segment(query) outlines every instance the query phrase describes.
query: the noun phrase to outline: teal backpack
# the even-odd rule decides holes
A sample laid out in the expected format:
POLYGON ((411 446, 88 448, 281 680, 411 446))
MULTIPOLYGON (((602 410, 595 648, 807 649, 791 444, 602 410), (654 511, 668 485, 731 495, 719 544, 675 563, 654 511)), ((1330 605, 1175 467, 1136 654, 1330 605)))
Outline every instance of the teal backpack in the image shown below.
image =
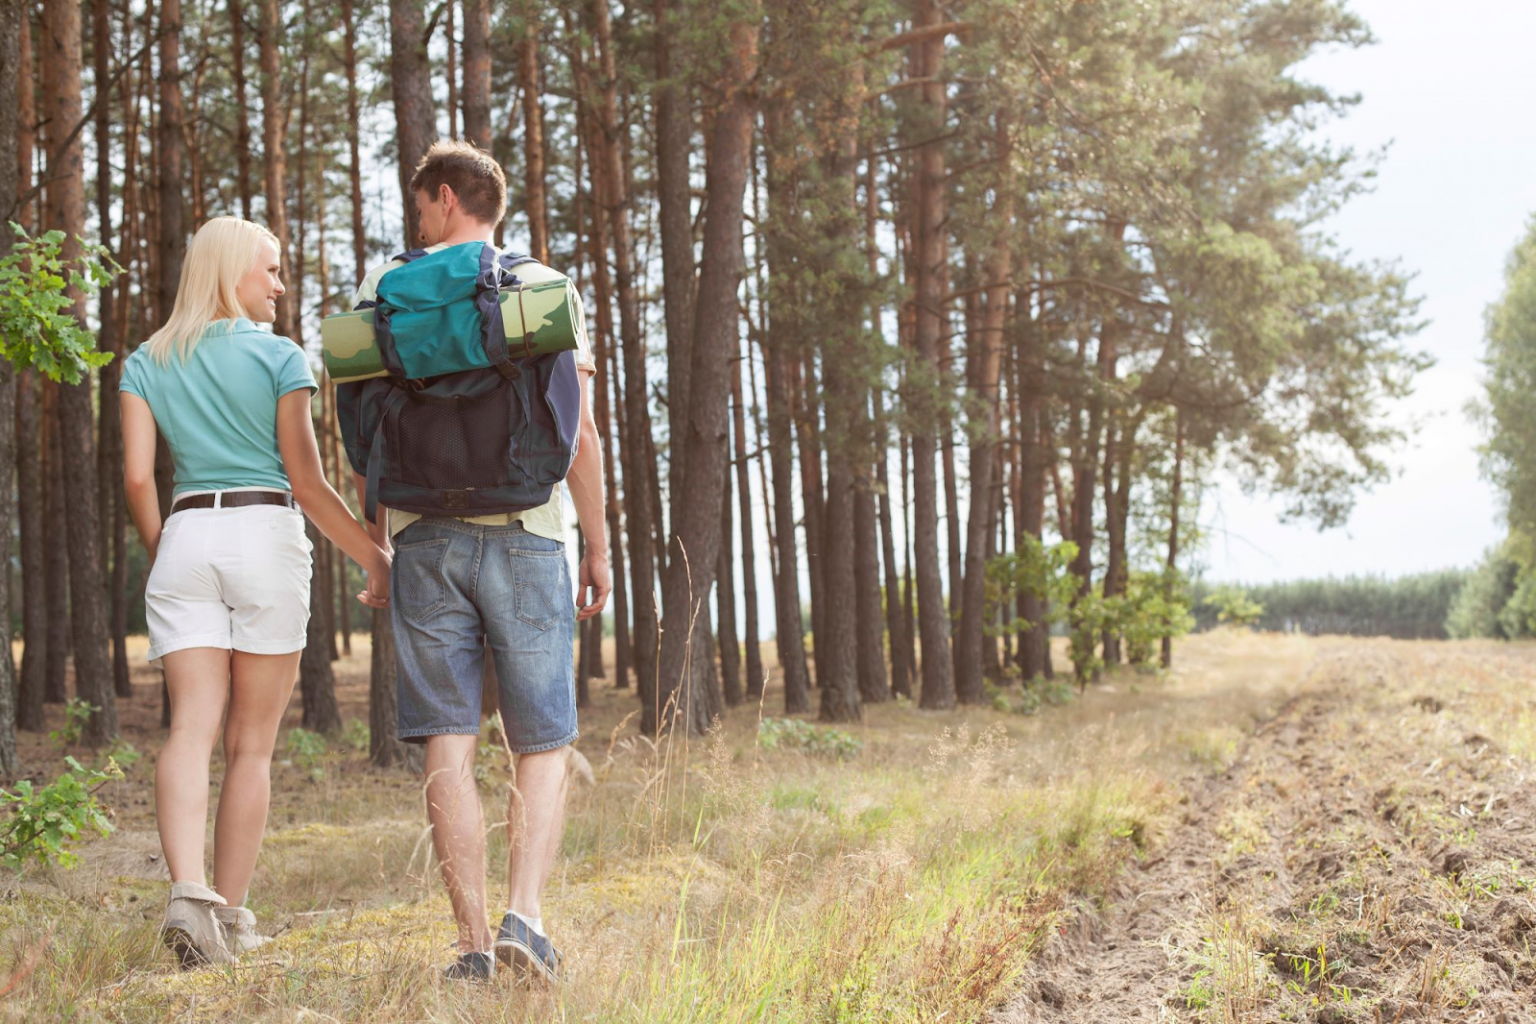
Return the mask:
POLYGON ((336 385, 338 418, 351 465, 367 479, 365 503, 368 520, 376 522, 377 504, 422 515, 473 516, 524 511, 545 504, 568 471, 576 451, 580 411, 580 389, 573 350, 536 355, 531 343, 510 352, 502 321, 501 293, 521 286, 515 268, 534 261, 476 241, 429 253, 414 249, 395 258, 405 264, 380 276, 374 308, 374 333, 387 376, 336 385))

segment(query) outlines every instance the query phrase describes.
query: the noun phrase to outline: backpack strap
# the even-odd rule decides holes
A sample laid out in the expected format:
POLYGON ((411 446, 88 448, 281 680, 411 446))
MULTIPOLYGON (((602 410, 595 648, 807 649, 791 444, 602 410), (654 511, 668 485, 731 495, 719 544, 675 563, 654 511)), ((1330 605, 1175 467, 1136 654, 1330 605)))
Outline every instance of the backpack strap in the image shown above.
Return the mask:
MULTIPOLYGON (((491 366, 506 380, 516 380, 521 371, 513 361, 506 343, 505 327, 500 304, 501 293, 520 286, 512 269, 523 264, 538 262, 530 256, 499 252, 494 246, 487 244, 482 251, 476 303, 482 315, 484 349, 491 366)), ((525 351, 530 349, 531 334, 525 334, 525 351)))
POLYGON ((369 453, 366 471, 366 482, 364 500, 366 520, 373 524, 377 519, 378 498, 386 441, 386 425, 404 404, 408 397, 406 389, 398 384, 390 388, 382 400, 382 406, 369 453))
MULTIPOLYGON (((405 382, 407 378, 394 341, 390 323, 391 307, 382 303, 375 303, 374 332, 382 363, 391 376, 398 381, 405 382)), ((426 249, 418 248, 395 255, 391 262, 407 264, 428 255, 426 249)))

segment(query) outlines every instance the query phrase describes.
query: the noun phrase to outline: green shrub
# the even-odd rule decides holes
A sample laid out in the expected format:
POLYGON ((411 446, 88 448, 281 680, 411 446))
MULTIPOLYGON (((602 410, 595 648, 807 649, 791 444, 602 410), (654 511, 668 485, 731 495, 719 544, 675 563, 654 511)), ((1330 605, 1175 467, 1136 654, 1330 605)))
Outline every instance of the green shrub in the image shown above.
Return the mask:
POLYGON ((0 827, 0 865, 16 870, 28 863, 49 864, 71 867, 79 860, 69 848, 85 831, 92 830, 105 837, 114 830, 105 810, 94 795, 106 783, 124 778, 115 760, 109 759, 102 769, 85 769, 74 757, 65 757, 69 769, 53 783, 36 790, 29 779, 18 782, 13 792, 0 787, 0 803, 9 807, 9 815, 0 827))
POLYGON ((320 781, 325 775, 321 760, 327 749, 326 739, 321 734, 298 727, 289 730, 287 741, 287 751, 294 763, 307 772, 313 781, 320 781))
POLYGON ((813 756, 845 760, 855 757, 862 750, 862 741, 845 731, 827 726, 819 726, 797 719, 779 719, 767 718, 759 722, 758 743, 765 749, 796 749, 813 756))
POLYGON ((49 736, 50 740, 64 747, 72 746, 80 742, 84 729, 92 714, 102 709, 78 698, 70 698, 64 706, 65 723, 61 729, 50 731, 49 736))
POLYGON ((341 742, 354 752, 365 752, 370 749, 371 741, 371 730, 368 722, 358 717, 347 721, 341 736, 341 742))

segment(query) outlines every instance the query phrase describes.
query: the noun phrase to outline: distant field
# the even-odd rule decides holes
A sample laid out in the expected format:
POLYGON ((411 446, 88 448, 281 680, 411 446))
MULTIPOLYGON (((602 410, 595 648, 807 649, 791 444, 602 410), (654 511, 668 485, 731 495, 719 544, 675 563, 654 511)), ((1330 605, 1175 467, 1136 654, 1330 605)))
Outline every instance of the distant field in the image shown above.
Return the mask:
MULTIPOLYGON (((273 816, 251 903, 280 941, 236 969, 178 972, 154 938, 165 890, 152 816, 149 755, 110 793, 120 831, 85 847, 80 868, 0 878, 0 976, 13 978, 0 1010, 8 1019, 805 1021, 810 1020, 1302 1020, 1486 1019, 1529 998, 1536 971, 1523 937, 1536 923, 1536 816, 1523 786, 1536 745, 1536 710, 1523 648, 1257 636, 1223 631, 1186 640, 1170 675, 1113 674, 1081 698, 1028 717, 987 708, 935 714, 893 704, 870 707, 865 724, 847 731, 862 747, 846 761, 757 744, 759 708, 735 708, 711 740, 652 745, 634 735, 633 694, 598 685, 580 743, 597 783, 579 788, 544 915, 571 968, 560 992, 452 988, 437 980, 455 934, 426 840, 418 779, 377 771, 340 743, 316 762, 276 764, 273 816)), ((155 672, 137 665, 135 698, 125 702, 125 737, 148 755, 160 742, 155 672)), ((365 716, 367 643, 338 665, 344 718, 365 716)), ((494 881, 504 850, 499 799, 508 775, 487 748, 485 781, 494 881)), ((62 756, 45 738, 26 736, 25 760, 34 766, 62 756)))

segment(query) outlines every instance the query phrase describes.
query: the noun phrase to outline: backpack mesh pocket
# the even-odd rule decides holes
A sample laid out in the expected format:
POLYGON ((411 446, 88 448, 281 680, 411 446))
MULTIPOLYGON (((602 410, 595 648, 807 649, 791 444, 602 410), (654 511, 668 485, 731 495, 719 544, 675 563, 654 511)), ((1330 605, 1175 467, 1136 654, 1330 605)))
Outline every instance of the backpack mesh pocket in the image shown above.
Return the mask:
POLYGON ((446 388, 435 384, 409 397, 390 424, 390 477, 394 483, 434 490, 481 490, 520 484, 522 475, 517 471, 514 448, 521 418, 519 390, 496 375, 476 372, 480 379, 474 382, 454 381, 446 388))

